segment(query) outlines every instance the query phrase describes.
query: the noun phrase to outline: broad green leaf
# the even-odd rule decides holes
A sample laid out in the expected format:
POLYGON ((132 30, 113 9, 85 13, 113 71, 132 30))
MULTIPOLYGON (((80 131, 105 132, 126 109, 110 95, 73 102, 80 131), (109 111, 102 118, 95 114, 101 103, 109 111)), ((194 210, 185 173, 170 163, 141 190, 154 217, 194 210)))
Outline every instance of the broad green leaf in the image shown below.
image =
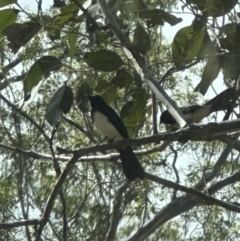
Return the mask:
POLYGON ((129 74, 129 72, 124 69, 119 69, 116 74, 112 79, 111 81, 112 85, 113 85, 119 88, 123 88, 127 86, 133 82, 134 81, 133 77, 129 74))
POLYGON ((73 103, 73 92, 71 88, 69 86, 65 86, 65 90, 63 95, 62 100, 60 104, 60 109, 64 112, 62 113, 67 114, 70 110, 73 103))
POLYGON ((99 79, 96 87, 95 88, 95 92, 101 93, 102 92, 106 90, 106 89, 112 84, 110 83, 104 79, 99 79))
POLYGON ((239 24, 235 23, 231 23, 223 26, 219 29, 220 32, 223 37, 219 38, 219 40, 222 49, 226 49, 232 53, 234 55, 239 55, 240 53, 240 28, 239 24))
POLYGON ((73 57, 76 51, 76 46, 78 34, 77 35, 79 27, 78 25, 77 27, 73 29, 73 32, 70 32, 68 35, 68 40, 69 48, 70 56, 73 57))
POLYGON ((113 102, 117 95, 117 88, 115 86, 111 85, 104 91, 104 92, 102 96, 103 96, 103 97, 106 101, 107 103, 111 104, 113 102))
POLYGON ((70 19, 74 18, 77 14, 78 9, 74 12, 64 13, 57 15, 52 18, 52 22, 47 26, 48 37, 53 41, 57 39, 60 39, 60 31, 64 25, 70 21, 70 19))
POLYGON ((24 97, 28 96, 33 88, 33 87, 38 85, 39 82, 44 75, 46 76, 52 71, 58 71, 62 66, 62 64, 56 57, 52 56, 44 56, 38 60, 32 65, 25 78, 24 83, 24 97))
POLYGON ((217 17, 222 16, 231 11, 238 2, 238 0, 226 0, 228 1, 220 0, 187 0, 187 4, 193 4, 197 6, 199 10, 208 15, 209 16, 217 17))
POLYGON ((203 95, 205 95, 208 89, 211 84, 217 77, 221 69, 221 64, 220 57, 216 56, 213 57, 208 59, 207 63, 205 66, 203 73, 202 78, 200 82, 195 89, 195 91, 197 91, 201 93, 203 95))
POLYGON ((49 103, 46 109, 46 113, 45 117, 47 121, 48 121, 51 126, 55 125, 64 112, 66 114, 70 111, 73 101, 73 93, 71 88, 65 85, 63 85, 56 91, 53 97, 49 103))
POLYGON ((93 91, 89 84, 88 83, 85 83, 81 84, 77 90, 76 96, 75 99, 76 97, 76 102, 79 109, 83 112, 88 112, 89 110, 88 100, 86 96, 88 95, 92 95, 93 91))
POLYGON ((137 131, 139 127, 139 125, 142 125, 144 121, 145 112, 145 108, 141 105, 143 104, 136 102, 138 101, 133 100, 126 103, 124 105, 121 110, 120 115, 120 116, 124 123, 128 131, 128 133, 130 137, 131 138, 135 137, 137 131))
POLYGON ((199 28, 194 28, 194 26, 189 26, 183 28, 178 31, 174 38, 172 45, 172 55, 174 62, 177 67, 179 67, 199 56, 200 53, 202 53, 202 47, 204 43, 204 40, 207 34, 208 34, 206 28, 198 29, 199 28))
POLYGON ((145 19, 148 26, 152 27, 160 25, 164 25, 164 22, 166 22, 170 24, 172 26, 177 24, 181 22, 182 20, 182 18, 178 18, 175 16, 164 11, 160 9, 154 9, 148 10, 149 9, 145 10, 139 11, 139 14, 140 18, 145 19))
POLYGON ((143 0, 135 0, 131 1, 127 0, 119 0, 119 4, 120 10, 122 13, 127 14, 131 13, 135 15, 139 12, 137 11, 146 10, 147 8, 147 7, 143 0))
POLYGON ((68 13, 76 10, 77 9, 79 8, 74 4, 76 3, 71 3, 63 7, 61 7, 60 12, 63 13, 68 13))
POLYGON ((119 55, 112 51, 108 50, 98 50, 100 51, 90 52, 85 54, 84 57, 85 62, 91 67, 95 68, 95 69, 103 71, 110 72, 114 71, 121 67, 124 63, 120 57, 119 55))
POLYGON ((20 11, 16 9, 5 9, 0 11, 0 37, 4 36, 2 34, 2 30, 9 25, 15 22, 17 18, 17 16, 20 11))
POLYGON ((0 7, 4 7, 11 4, 17 3, 17 0, 1 0, 0 3, 0 7))
POLYGON ((238 2, 238 0, 229 0, 225 1, 221 0, 209 0, 206 2, 206 6, 205 9, 201 12, 206 13, 210 16, 217 17, 222 16, 231 11, 235 6, 238 2))
POLYGON ((24 110, 33 100, 37 94, 41 86, 44 81, 44 79, 41 79, 36 85, 32 87, 31 91, 26 94, 24 92, 24 97, 19 103, 20 108, 24 110))
POLYGON ((138 50, 142 55, 146 55, 147 53, 151 48, 151 40, 148 33, 145 30, 140 24, 137 24, 137 26, 134 33, 134 38, 133 42, 136 47, 138 50))
POLYGON ((38 32, 42 27, 41 25, 35 22, 26 22, 22 24, 18 23, 14 23, 10 25, 7 26, 2 32, 3 35, 7 36, 7 38, 10 43, 8 44, 9 48, 13 51, 14 54, 18 52, 18 50, 32 39, 38 32))

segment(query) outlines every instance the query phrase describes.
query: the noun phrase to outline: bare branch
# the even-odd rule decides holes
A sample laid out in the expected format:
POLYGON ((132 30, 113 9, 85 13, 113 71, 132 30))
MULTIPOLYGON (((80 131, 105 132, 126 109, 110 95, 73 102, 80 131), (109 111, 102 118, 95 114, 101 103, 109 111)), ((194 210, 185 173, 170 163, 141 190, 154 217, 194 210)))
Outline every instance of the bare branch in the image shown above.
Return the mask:
POLYGON ((37 128, 47 141, 49 144, 49 138, 41 126, 38 124, 30 117, 24 112, 5 98, 4 96, 0 94, 0 99, 1 99, 9 106, 14 110, 21 114, 24 118, 28 120, 31 124, 37 128))
POLYGON ((21 221, 10 223, 0 223, 0 229, 7 229, 19 227, 23 226, 32 225, 36 225, 40 224, 40 220, 36 219, 31 219, 33 220, 27 220, 21 221))
POLYGON ((43 229, 47 222, 50 216, 56 197, 60 190, 69 172, 71 171, 79 157, 81 156, 77 155, 74 155, 69 161, 60 176, 56 184, 52 190, 51 194, 50 194, 48 199, 46 205, 44 212, 41 218, 41 224, 38 230, 37 236, 35 240, 36 241, 40 240, 40 239, 43 229))
MULTIPOLYGON (((172 167, 174 171, 176 178, 176 183, 179 184, 180 180, 180 178, 178 172, 178 171, 175 165, 176 165, 176 162, 178 157, 178 153, 170 144, 170 148, 171 150, 174 154, 173 162, 172 163, 172 167)), ((173 191, 172 200, 176 199, 177 195, 177 191, 176 189, 173 191)))
POLYGON ((232 149, 232 145, 230 144, 229 146, 228 144, 222 152, 218 160, 213 167, 211 171, 203 175, 205 176, 194 186, 195 189, 200 190, 204 188, 205 184, 206 183, 211 182, 209 181, 213 180, 220 171, 223 165, 226 163, 228 155, 231 153, 232 149))
POLYGON ((120 219, 122 215, 120 208, 121 208, 122 202, 122 195, 125 190, 126 190, 129 185, 129 182, 127 181, 120 185, 115 195, 114 204, 113 208, 111 221, 109 230, 107 234, 106 241, 114 241, 115 239, 117 228, 119 224, 120 219))
MULTIPOLYGON (((240 213, 240 208, 234 205, 227 203, 215 198, 201 192, 197 190, 192 188, 188 188, 182 185, 174 183, 174 182, 164 179, 145 173, 147 174, 145 174, 148 179, 168 187, 183 191, 189 194, 199 198, 206 202, 220 206, 228 210, 240 213)), ((236 172, 236 173, 222 181, 218 182, 219 186, 217 189, 215 184, 214 186, 215 188, 209 188, 208 190, 209 194, 212 194, 221 189, 223 186, 223 182, 225 186, 229 185, 238 181, 240 181, 240 172, 236 172)))
MULTIPOLYGON (((239 212, 240 208, 235 205, 228 203, 222 201, 200 192, 191 188, 187 188, 183 186, 177 184, 148 174, 145 174, 146 177, 163 185, 180 190, 186 192, 191 195, 196 196, 194 197, 187 195, 182 196, 177 198, 166 206, 157 214, 150 220, 139 229, 130 237, 125 240, 130 241, 136 241, 134 240, 143 241, 148 237, 159 227, 171 219, 201 204, 214 204, 222 207, 232 211, 239 212)), ((240 180, 240 172, 236 172, 236 173, 229 177, 213 185, 209 188, 207 192, 211 195, 213 194, 222 188, 226 186, 234 183, 240 180)))
POLYGON ((89 132, 87 131, 81 126, 70 119, 64 116, 62 119, 67 122, 67 123, 71 125, 84 134, 94 143, 98 143, 97 142, 89 132))

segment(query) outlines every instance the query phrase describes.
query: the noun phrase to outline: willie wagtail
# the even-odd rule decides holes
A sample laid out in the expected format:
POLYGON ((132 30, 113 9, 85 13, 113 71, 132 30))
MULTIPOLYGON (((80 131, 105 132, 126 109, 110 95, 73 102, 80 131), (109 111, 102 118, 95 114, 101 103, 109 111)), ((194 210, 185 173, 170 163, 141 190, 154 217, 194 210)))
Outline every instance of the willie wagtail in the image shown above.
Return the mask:
MULTIPOLYGON (((186 121, 190 124, 199 122, 203 119, 209 115, 214 112, 220 111, 227 110, 227 114, 225 115, 224 120, 228 119, 228 118, 234 107, 236 107, 236 100, 237 96, 236 95, 235 88, 228 88, 212 99, 203 105, 195 105, 179 108, 186 117, 186 121)), ((168 124, 171 125, 176 126, 177 124, 176 120, 174 118, 167 109, 161 115, 160 119, 160 123, 168 124)))
MULTIPOLYGON (((94 96, 88 96, 92 108, 91 112, 93 123, 96 128, 108 141, 115 140, 117 141, 129 138, 128 133, 122 121, 118 115, 111 106, 107 105, 101 96, 98 95, 94 96)), ((123 170, 126 177, 131 181, 132 181, 138 178, 144 179, 144 171, 133 151, 131 146, 126 147, 118 149, 122 163, 123 170)))

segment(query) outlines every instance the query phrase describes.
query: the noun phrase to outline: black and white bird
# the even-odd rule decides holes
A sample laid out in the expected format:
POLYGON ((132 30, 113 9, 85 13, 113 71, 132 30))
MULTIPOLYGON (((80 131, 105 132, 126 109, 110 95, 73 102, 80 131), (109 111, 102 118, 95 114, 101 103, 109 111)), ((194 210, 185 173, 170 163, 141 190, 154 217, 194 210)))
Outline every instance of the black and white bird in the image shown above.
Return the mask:
MULTIPOLYGON (((122 121, 118 115, 113 108, 106 103, 100 95, 96 95, 94 96, 88 96, 92 108, 91 112, 94 125, 97 130, 101 133, 103 137, 110 141, 114 140, 115 141, 121 140, 129 138, 127 130, 122 121)), ((122 163, 124 173, 128 180, 133 181, 137 179, 144 179, 144 171, 142 167, 134 153, 131 146, 126 147, 118 149, 122 163)))
MULTIPOLYGON (((224 118, 224 120, 228 119, 228 118, 234 107, 236 107, 236 100, 237 96, 236 95, 235 88, 228 88, 212 99, 203 105, 194 105, 186 107, 181 107, 180 109, 185 116, 188 124, 197 123, 209 115, 214 112, 220 111, 227 110, 227 112, 224 118)), ((161 115, 160 119, 160 123, 168 124, 173 126, 177 126, 177 123, 173 116, 172 116, 168 110, 165 110, 161 115)))

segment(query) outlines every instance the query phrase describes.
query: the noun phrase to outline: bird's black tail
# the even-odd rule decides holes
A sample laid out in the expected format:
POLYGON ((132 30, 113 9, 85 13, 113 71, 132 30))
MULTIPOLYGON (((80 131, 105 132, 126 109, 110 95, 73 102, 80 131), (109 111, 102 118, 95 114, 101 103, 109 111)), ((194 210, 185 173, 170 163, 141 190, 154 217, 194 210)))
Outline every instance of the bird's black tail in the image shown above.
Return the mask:
POLYGON ((120 156, 122 163, 124 173, 128 180, 133 181, 138 178, 140 179, 144 179, 145 175, 144 176, 144 171, 141 165, 133 152, 132 147, 124 147, 126 148, 119 149, 120 156))
POLYGON ((235 107, 236 101, 237 96, 236 98, 235 88, 228 88, 216 96, 205 104, 206 105, 212 105, 211 112, 215 112, 217 111, 228 110, 230 106, 235 107))

